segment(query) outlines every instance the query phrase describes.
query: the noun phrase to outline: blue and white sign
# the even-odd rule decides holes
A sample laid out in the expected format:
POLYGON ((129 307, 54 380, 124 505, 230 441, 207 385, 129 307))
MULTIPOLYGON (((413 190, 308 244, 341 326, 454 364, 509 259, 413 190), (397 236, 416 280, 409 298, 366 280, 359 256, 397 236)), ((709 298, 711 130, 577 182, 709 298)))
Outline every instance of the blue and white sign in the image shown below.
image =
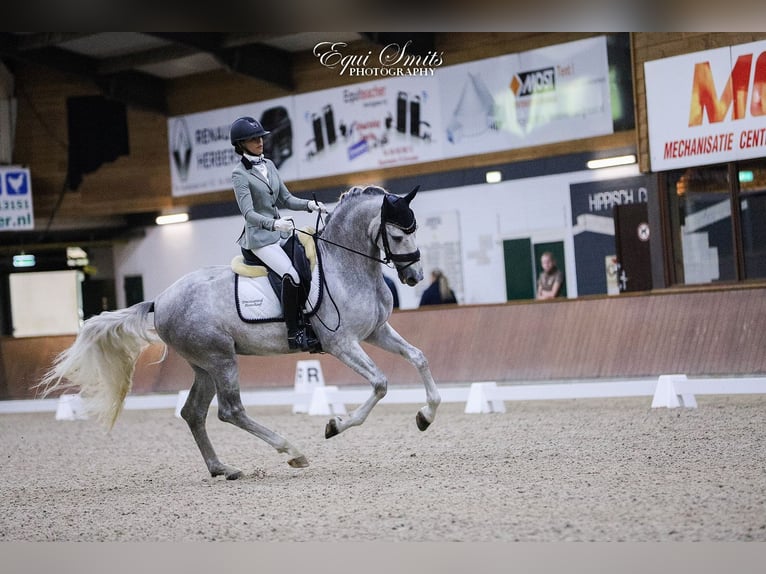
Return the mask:
POLYGON ((30 174, 29 169, 11 166, 0 168, 0 231, 17 231, 34 229, 34 216, 30 174))

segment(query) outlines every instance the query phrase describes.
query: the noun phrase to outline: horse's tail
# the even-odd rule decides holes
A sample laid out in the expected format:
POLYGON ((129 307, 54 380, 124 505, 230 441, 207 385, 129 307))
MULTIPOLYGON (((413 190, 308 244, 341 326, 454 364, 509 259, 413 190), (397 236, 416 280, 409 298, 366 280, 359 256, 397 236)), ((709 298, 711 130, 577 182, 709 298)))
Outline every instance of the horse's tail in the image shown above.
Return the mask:
POLYGON ((36 387, 42 390, 42 397, 54 391, 78 387, 83 400, 86 414, 94 415, 111 429, 120 413, 126 396, 130 390, 136 363, 141 352, 151 344, 161 341, 148 318, 149 313, 153 311, 153 302, 147 301, 120 310, 103 312, 86 320, 72 345, 56 357, 51 367, 36 387))

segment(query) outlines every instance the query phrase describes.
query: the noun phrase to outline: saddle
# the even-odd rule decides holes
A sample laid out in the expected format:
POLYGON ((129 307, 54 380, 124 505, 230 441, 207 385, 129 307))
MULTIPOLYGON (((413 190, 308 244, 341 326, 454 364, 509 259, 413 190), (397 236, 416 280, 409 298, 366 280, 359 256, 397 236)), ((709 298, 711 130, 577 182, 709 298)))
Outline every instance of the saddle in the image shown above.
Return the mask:
MULTIPOLYGON (((301 284, 305 287, 302 291, 304 297, 300 304, 304 304, 310 289, 313 269, 316 265, 316 251, 315 244, 311 236, 300 234, 295 234, 282 245, 283 249, 290 258, 292 264, 300 278, 301 284), (307 249, 306 244, 311 248, 307 249)), ((266 275, 271 286, 281 303, 282 283, 282 278, 272 270, 250 250, 242 248, 242 257, 236 257, 232 262, 232 269, 239 275, 254 277, 266 275)))
MULTIPOLYGON (((282 248, 289 257, 301 280, 299 292, 299 308, 303 310, 303 316, 306 320, 315 313, 321 299, 321 282, 319 273, 314 277, 318 262, 316 246, 313 236, 313 228, 306 228, 304 233, 296 233, 283 244, 282 248), (312 280, 316 282, 311 300, 311 309, 306 309, 306 304, 312 291, 312 280)), ((231 263, 231 267, 236 276, 235 290, 240 318, 247 322, 254 322, 283 320, 282 317, 263 318, 257 319, 246 317, 239 306, 243 303, 239 300, 240 284, 240 278, 266 278, 281 308, 282 306, 282 277, 272 270, 250 250, 242 249, 242 255, 235 257, 231 263)), ((311 326, 309 322, 305 321, 307 332, 311 331, 311 326)), ((310 352, 322 352, 320 347, 310 352)))

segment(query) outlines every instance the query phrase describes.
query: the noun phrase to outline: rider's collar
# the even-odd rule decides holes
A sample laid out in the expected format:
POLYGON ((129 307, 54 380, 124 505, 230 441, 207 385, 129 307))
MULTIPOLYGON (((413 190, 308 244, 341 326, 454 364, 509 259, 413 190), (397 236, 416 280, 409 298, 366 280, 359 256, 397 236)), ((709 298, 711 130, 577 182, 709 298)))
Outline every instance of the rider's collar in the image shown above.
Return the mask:
POLYGON ((253 166, 262 164, 264 160, 264 155, 254 156, 247 154, 243 154, 241 162, 242 162, 246 169, 250 170, 253 166))

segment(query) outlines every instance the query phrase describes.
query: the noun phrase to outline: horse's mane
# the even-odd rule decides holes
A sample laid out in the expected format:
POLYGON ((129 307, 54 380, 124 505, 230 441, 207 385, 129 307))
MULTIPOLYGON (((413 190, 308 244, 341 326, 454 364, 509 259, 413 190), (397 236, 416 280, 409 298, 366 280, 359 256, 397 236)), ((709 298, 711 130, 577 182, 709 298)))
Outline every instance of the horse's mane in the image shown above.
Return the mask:
POLYGON ((373 185, 366 185, 362 186, 352 186, 341 194, 333 213, 327 215, 326 222, 328 224, 333 214, 342 211, 350 205, 357 201, 375 197, 388 195, 390 192, 381 187, 373 185))
POLYGON ((339 202, 353 198, 357 198, 361 196, 371 196, 384 195, 390 193, 382 187, 371 185, 366 186, 353 186, 341 194, 339 198, 339 202))

